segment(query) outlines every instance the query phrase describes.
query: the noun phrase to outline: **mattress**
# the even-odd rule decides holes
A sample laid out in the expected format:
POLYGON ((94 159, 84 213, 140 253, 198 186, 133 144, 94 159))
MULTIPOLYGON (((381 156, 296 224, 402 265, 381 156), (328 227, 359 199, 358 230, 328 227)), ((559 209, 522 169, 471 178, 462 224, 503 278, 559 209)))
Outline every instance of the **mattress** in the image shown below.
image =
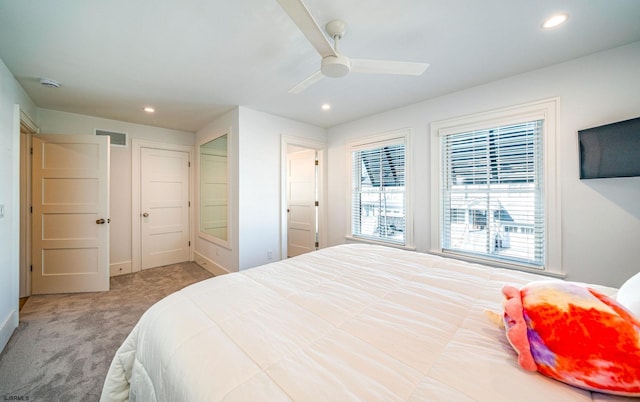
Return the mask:
MULTIPOLYGON (((210 279, 190 286, 161 300, 145 313, 115 355, 106 378, 101 401, 437 401, 561 401, 624 400, 628 399, 583 390, 519 368, 517 358, 502 330, 486 317, 485 311, 502 311, 502 287, 506 284, 520 286, 532 281, 549 279, 539 275, 479 265, 433 255, 374 245, 350 244, 332 247, 259 267, 210 279)), ((600 287, 600 291, 611 294, 616 290, 600 287)))

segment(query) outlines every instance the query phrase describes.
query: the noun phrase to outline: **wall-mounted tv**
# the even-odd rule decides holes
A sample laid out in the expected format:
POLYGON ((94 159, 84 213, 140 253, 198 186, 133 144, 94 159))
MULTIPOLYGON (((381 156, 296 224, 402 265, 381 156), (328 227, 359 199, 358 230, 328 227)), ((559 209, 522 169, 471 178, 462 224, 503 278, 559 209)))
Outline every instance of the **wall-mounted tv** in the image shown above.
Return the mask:
POLYGON ((580 179, 587 179, 621 177, 640 176, 640 117, 636 118, 578 131, 580 150, 580 179))

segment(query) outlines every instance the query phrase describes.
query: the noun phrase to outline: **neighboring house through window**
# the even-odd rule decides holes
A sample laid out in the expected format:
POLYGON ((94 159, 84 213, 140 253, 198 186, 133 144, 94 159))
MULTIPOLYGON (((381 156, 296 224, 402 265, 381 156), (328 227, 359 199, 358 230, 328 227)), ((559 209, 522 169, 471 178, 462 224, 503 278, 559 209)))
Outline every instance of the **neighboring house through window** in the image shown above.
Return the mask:
POLYGON ((364 139, 348 144, 348 149, 351 169, 350 192, 350 238, 385 243, 400 246, 410 246, 412 229, 407 188, 409 130, 402 130, 364 139))
POLYGON ((500 265, 560 273, 560 227, 555 158, 555 130, 557 98, 534 103, 432 124, 433 205, 432 214, 432 252, 450 254, 500 265))

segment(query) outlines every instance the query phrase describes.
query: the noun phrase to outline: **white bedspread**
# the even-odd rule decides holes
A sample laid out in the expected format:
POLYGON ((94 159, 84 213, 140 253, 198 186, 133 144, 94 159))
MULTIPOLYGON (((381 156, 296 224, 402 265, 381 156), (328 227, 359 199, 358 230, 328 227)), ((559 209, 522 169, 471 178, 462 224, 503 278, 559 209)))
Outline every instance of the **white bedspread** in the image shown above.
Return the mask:
POLYGON ((519 368, 513 351, 501 330, 486 318, 484 310, 501 311, 502 297, 501 288, 506 283, 518 286, 544 277, 515 271, 496 269, 426 254, 368 245, 342 245, 237 273, 217 277, 188 287, 162 300, 146 312, 115 356, 104 385, 102 400, 176 401, 346 401, 561 401, 628 400, 581 390, 519 368))

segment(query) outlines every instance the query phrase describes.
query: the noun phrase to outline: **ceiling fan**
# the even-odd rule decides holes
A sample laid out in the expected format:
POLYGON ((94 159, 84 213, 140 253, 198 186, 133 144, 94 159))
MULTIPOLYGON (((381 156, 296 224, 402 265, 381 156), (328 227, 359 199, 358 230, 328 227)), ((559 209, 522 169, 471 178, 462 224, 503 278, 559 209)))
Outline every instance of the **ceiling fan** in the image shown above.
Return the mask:
POLYGON ((346 23, 339 19, 333 20, 326 24, 325 29, 328 34, 334 41, 334 45, 331 44, 318 25, 302 0, 277 0, 281 6, 310 42, 322 58, 321 69, 310 76, 292 88, 287 92, 296 94, 301 92, 325 77, 341 77, 346 75, 351 71, 359 73, 393 74, 402 75, 421 75, 430 64, 425 63, 360 59, 351 59, 338 52, 338 43, 346 31, 346 23))

